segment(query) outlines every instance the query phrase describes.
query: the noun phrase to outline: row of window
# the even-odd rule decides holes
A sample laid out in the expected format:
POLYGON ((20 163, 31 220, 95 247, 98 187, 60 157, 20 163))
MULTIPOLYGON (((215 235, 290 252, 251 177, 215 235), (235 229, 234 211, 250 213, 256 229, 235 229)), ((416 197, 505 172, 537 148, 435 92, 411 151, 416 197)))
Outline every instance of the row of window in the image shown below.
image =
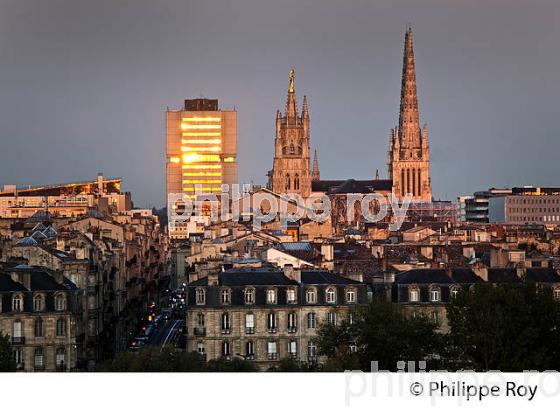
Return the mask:
MULTIPOLYGON (((247 341, 245 343, 243 351, 240 355, 249 360, 253 360, 257 359, 256 354, 256 341, 247 341)), ((268 341, 266 344, 266 360, 278 360, 278 342, 274 341, 268 341)), ((298 354, 298 344, 296 340, 287 341, 287 349, 288 357, 296 358, 298 354)), ((229 359, 232 355, 232 346, 230 341, 224 341, 221 345, 221 356, 229 359)), ((311 341, 307 345, 307 354, 308 360, 312 360, 316 358, 317 354, 317 345, 311 341)), ((203 356, 205 353, 205 347, 204 342, 197 342, 197 352, 203 356)))
MULTIPOLYGON (((34 349, 33 364, 35 369, 44 369, 45 365, 45 355, 44 348, 39 347, 34 349)), ((57 368, 61 368, 65 366, 66 360, 66 349, 63 347, 59 347, 56 349, 55 360, 57 368)), ((14 359, 17 367, 21 367, 24 363, 24 358, 23 349, 17 347, 14 351, 14 359)))
MULTIPOLYGON (((46 299, 44 294, 39 294, 34 296, 33 301, 33 311, 40 312, 45 311, 46 307, 46 299)), ((12 311, 17 312, 23 311, 24 307, 24 298, 22 294, 18 293, 12 296, 12 311)), ((55 307, 54 305, 56 311, 66 311, 66 294, 60 293, 55 296, 55 307)), ((1 310, 1 303, 0 308, 1 310)))
MULTIPOLYGON (((335 304, 337 301, 337 295, 336 288, 330 287, 325 290, 325 299, 328 304, 335 304)), ((266 303, 272 305, 278 303, 278 294, 277 289, 266 289, 266 303)), ((255 304, 255 288, 244 288, 244 304, 255 304)), ((222 289, 220 293, 220 301, 222 305, 227 305, 231 304, 232 297, 232 293, 231 289, 222 289)), ((313 288, 308 288, 305 293, 305 299, 307 304, 313 304, 317 303, 317 290, 313 288)), ((206 288, 196 288, 196 305, 205 305, 206 301, 206 288)), ((288 304, 293 304, 297 303, 297 288, 288 288, 286 291, 286 299, 288 304)), ((356 291, 353 287, 345 290, 345 302, 351 304, 356 303, 356 291)))
MULTIPOLYGON (((430 302, 441 302, 441 290, 438 288, 432 287, 429 291, 430 298, 429 299, 430 302)), ((409 302, 420 302, 420 291, 417 287, 409 288, 409 302)), ((452 298, 456 297, 460 291, 460 287, 456 286, 450 287, 450 293, 452 298)), ((554 299, 560 300, 560 287, 552 289, 554 299)))
POLYGON ((556 197, 557 198, 509 198, 509 203, 522 204, 559 204, 560 202, 560 198, 556 197))
MULTIPOLYGON (((278 330, 279 326, 278 314, 273 312, 272 312, 267 315, 266 327, 268 331, 275 332, 278 330)), ((293 332, 297 331, 298 323, 298 318, 296 313, 292 312, 287 315, 286 325, 288 332, 293 332)), ((231 331, 232 319, 231 314, 226 312, 221 315, 221 329, 223 333, 230 333, 231 331)), ((246 333, 251 334, 255 332, 255 317, 253 313, 245 313, 245 329, 246 333)), ((307 329, 313 329, 317 328, 317 313, 311 312, 306 315, 307 329)), ((205 329, 205 317, 203 313, 198 313, 196 320, 196 328, 200 330, 205 329)), ((337 312, 328 312, 326 316, 326 320, 329 325, 337 325, 337 312)), ((349 313, 347 317, 348 322, 352 324, 353 320, 352 313, 349 313)))
MULTIPOLYGON (((12 337, 16 338, 20 338, 24 337, 23 324, 22 320, 14 320, 12 327, 12 337)), ((34 337, 45 337, 45 328, 43 319, 39 318, 34 321, 34 337)), ((62 318, 56 320, 56 336, 66 336, 67 332, 67 324, 66 319, 62 318)))

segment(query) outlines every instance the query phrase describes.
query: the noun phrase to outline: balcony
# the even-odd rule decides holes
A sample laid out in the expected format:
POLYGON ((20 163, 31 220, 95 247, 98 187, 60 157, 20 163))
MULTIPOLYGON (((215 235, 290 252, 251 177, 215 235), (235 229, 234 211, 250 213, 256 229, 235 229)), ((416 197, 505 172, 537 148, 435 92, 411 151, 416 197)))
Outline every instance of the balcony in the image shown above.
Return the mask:
POLYGON ((253 354, 249 354, 245 356, 245 360, 255 360, 255 355, 253 354))
POLYGON ((222 334, 229 334, 231 333, 231 329, 229 328, 222 328, 221 331, 222 334))
POLYGON ((297 359, 297 353, 288 353, 288 358, 291 359, 297 359))
POLYGON ((193 334, 196 336, 205 336, 206 334, 206 329, 203 327, 197 327, 193 328, 193 334))
POLYGON ((296 333, 297 331, 297 327, 288 327, 288 333, 296 333))
POLYGON ((277 357, 278 359, 277 353, 268 353, 268 360, 277 360, 277 357))
POLYGON ((274 327, 275 328, 269 328, 267 329, 268 333, 272 333, 273 334, 277 333, 278 329, 274 327))
POLYGON ((255 328, 253 327, 246 327, 246 334, 254 334, 255 332, 255 328))
POLYGON ((21 337, 12 337, 12 345, 21 345, 25 344, 25 337, 19 336, 21 337))

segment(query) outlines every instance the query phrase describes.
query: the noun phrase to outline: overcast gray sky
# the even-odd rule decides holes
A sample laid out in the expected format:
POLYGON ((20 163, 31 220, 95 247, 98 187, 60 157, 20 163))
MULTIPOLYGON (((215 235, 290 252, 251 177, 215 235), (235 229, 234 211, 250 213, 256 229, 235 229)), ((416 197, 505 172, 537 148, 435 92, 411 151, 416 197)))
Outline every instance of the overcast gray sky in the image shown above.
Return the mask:
POLYGON ((97 172, 123 177, 138 207, 165 204, 164 113, 166 106, 179 107, 183 99, 204 96, 219 99, 222 106, 238 109, 239 182, 265 183, 265 174, 272 164, 276 109, 284 107, 290 67, 295 67, 298 104, 307 93, 310 107, 312 148, 317 146, 322 178, 372 178, 377 167, 385 177, 389 130, 398 120, 403 39, 406 24, 413 25, 420 111, 429 128, 434 197, 446 199, 487 187, 525 184, 560 185, 559 136, 560 2, 556 0, 380 0, 151 0, 0 0, 0 183, 41 184, 94 178, 97 172))

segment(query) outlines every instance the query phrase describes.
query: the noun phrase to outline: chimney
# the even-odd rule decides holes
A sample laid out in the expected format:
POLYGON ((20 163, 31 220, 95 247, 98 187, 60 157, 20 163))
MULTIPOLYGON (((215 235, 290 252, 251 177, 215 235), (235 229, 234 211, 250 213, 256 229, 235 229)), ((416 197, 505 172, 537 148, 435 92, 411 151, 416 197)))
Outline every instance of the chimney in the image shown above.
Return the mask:
POLYGON ((54 271, 53 271, 51 275, 58 284, 63 284, 64 280, 64 276, 62 271, 58 270, 54 271))
POLYGON ((481 263, 477 263, 472 267, 473 272, 485 282, 488 282, 488 269, 485 265, 481 263))
POLYGON ((219 282, 219 272, 213 271, 211 272, 209 272, 207 277, 208 279, 208 286, 218 286, 219 282))
POLYGON ((20 272, 16 271, 12 271, 10 275, 10 276, 13 281, 18 283, 25 287, 26 289, 31 290, 31 272, 26 271, 20 272))
POLYGON ((198 280, 198 274, 194 271, 188 273, 188 282, 189 284, 198 280))
POLYGON ((289 264, 285 264, 283 268, 284 274, 289 279, 297 281, 299 284, 301 281, 301 270, 299 269, 294 269, 293 265, 289 264))
POLYGON ((329 261, 333 261, 333 245, 331 244, 322 244, 321 247, 321 254, 323 257, 324 261, 329 262, 329 261))
POLYGON ((102 173, 98 173, 97 177, 98 193, 101 194, 103 193, 103 175, 102 173))
POLYGON ((521 262, 522 263, 518 263, 516 267, 516 273, 519 278, 522 279, 525 277, 526 273, 526 269, 525 264, 521 262))

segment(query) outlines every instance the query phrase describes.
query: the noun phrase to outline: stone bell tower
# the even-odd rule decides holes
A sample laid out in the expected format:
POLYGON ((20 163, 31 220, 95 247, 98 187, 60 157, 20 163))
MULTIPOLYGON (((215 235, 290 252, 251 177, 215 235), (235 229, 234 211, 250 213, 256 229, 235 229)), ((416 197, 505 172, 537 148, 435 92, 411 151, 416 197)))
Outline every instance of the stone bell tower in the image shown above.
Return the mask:
POLYGON ((388 168, 389 178, 393 180, 392 194, 401 199, 407 194, 411 194, 413 201, 432 202, 432 191, 431 187, 429 150, 427 126, 420 128, 413 46, 412 30, 408 27, 405 36, 399 121, 398 127, 391 129, 388 157, 388 168))
POLYGON ((304 95, 301 115, 298 114, 294 85, 295 79, 294 70, 291 70, 288 94, 284 116, 278 109, 276 119, 275 153, 273 167, 271 174, 272 180, 272 190, 276 193, 297 193, 306 198, 311 194, 310 151, 310 139, 309 116, 307 100, 304 95))

